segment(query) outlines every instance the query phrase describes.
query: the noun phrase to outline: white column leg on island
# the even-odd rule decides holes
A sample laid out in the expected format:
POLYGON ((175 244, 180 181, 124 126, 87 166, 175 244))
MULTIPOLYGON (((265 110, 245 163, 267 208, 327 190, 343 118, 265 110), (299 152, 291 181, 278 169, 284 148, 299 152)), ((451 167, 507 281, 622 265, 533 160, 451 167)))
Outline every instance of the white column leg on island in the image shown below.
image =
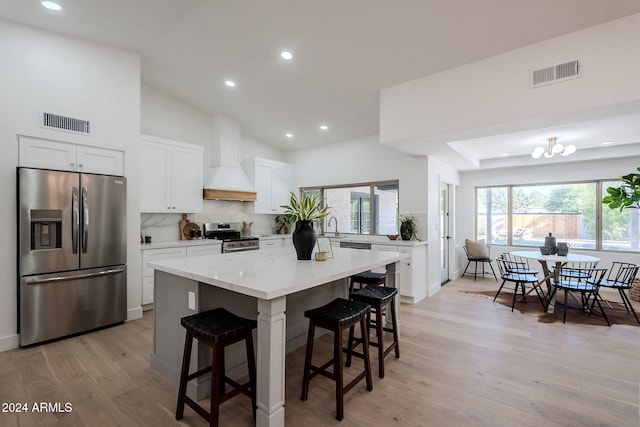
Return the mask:
POLYGON ((284 426, 285 414, 284 410, 285 394, 285 357, 286 335, 286 296, 270 300, 258 299, 257 354, 257 406, 256 423, 257 427, 278 426, 284 426))

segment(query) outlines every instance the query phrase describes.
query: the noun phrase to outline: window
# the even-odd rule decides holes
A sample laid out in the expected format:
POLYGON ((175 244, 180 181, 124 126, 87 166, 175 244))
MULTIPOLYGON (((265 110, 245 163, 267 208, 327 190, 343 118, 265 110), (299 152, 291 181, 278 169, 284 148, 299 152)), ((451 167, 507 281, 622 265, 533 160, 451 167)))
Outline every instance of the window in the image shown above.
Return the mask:
POLYGON ((623 211, 613 211, 600 203, 607 187, 619 185, 618 181, 594 181, 590 182, 476 188, 476 237, 492 244, 503 245, 536 247, 544 245, 544 239, 550 232, 560 241, 569 243, 571 248, 582 249, 622 251, 639 251, 640 213, 636 208, 623 211))
MULTIPOLYGON (((309 194, 319 194, 326 204, 331 207, 331 214, 324 222, 323 230, 327 230, 328 219, 335 216, 340 233, 368 234, 398 234, 398 181, 388 182, 338 186, 306 188, 302 190, 309 194)), ((334 231, 334 223, 332 219, 330 232, 334 231)))
MULTIPOLYGON (((640 209, 626 209, 621 211, 617 209, 613 210, 603 205, 602 214, 602 249, 613 251, 640 251, 640 209)), ((610 186, 618 187, 623 183, 619 181, 602 181, 602 194, 606 196, 606 188, 610 186)))

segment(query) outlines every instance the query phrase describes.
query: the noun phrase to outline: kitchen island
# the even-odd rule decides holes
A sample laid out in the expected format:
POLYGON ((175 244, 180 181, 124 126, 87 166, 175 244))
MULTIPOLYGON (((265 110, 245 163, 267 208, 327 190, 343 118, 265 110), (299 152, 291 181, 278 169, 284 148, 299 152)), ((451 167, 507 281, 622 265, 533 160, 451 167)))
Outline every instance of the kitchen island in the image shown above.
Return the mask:
MULTIPOLYGON (((240 252, 161 261, 149 264, 155 269, 154 308, 154 340, 151 365, 173 383, 178 383, 185 332, 180 323, 180 317, 219 307, 224 307, 240 316, 257 319, 257 426, 284 426, 285 380, 285 353, 305 344, 308 323, 303 315, 304 310, 321 305, 339 296, 347 297, 347 277, 374 268, 386 266, 388 286, 395 287, 399 282, 399 262, 407 255, 402 253, 335 248, 332 257, 326 261, 297 261, 293 246, 254 251, 240 252)), ((228 376, 237 377, 246 373, 241 347, 233 348, 226 356, 228 376)), ((195 344, 191 362, 200 368, 211 364, 207 349, 195 344)), ((205 397, 209 389, 207 380, 189 383, 188 393, 199 399, 205 397)))

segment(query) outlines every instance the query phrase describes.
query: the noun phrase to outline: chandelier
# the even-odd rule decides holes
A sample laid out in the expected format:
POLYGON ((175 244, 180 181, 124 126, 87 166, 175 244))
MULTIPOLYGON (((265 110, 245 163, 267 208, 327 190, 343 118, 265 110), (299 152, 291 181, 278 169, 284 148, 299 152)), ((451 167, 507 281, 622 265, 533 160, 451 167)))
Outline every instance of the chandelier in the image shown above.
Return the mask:
POLYGON ((548 147, 538 146, 532 153, 532 157, 536 159, 542 158, 543 154, 545 158, 552 158, 555 154, 559 154, 563 156, 567 156, 574 153, 576 151, 576 147, 573 145, 564 146, 561 144, 557 143, 557 137, 548 137, 548 147))

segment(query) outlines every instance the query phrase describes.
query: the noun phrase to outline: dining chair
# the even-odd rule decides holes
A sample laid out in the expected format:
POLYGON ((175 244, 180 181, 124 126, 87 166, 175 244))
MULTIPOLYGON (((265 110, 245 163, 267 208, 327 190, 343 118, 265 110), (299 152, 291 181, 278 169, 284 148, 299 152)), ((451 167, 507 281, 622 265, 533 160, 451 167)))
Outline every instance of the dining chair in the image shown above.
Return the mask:
POLYGON ((495 301, 506 283, 509 282, 514 284, 511 311, 513 312, 518 291, 521 291, 523 301, 526 301, 526 297, 530 291, 526 289, 528 285, 535 291, 544 310, 546 311, 546 304, 536 275, 521 273, 521 271, 525 270, 526 264, 521 262, 512 261, 500 256, 495 258, 503 281, 498 290, 494 298, 495 301))
MULTIPOLYGON (((600 282, 599 286, 618 290, 620 296, 627 313, 631 312, 634 316, 637 322, 640 323, 638 316, 633 307, 630 299, 626 291, 632 288, 640 266, 632 263, 621 262, 613 261, 611 267, 608 271, 605 278, 600 282)), ((610 308, 613 308, 609 302, 609 301, 604 300, 610 308)))
POLYGON ((563 323, 566 323, 566 317, 568 309, 568 297, 570 293, 574 294, 576 293, 580 294, 580 308, 591 316, 596 302, 608 326, 611 326, 608 318, 601 305, 599 295, 599 288, 607 270, 603 268, 574 268, 563 266, 560 270, 558 280, 553 282, 553 289, 549 299, 551 302, 558 290, 564 291, 564 302, 563 323))
POLYGON ((540 270, 532 269, 529 264, 529 260, 526 258, 514 255, 508 252, 504 252, 499 256, 508 261, 517 263, 524 264, 523 268, 515 272, 523 274, 529 274, 538 275, 540 270))
POLYGON ((565 277, 573 277, 579 280, 586 280, 590 279, 589 271, 581 272, 581 269, 592 269, 597 268, 598 261, 590 261, 586 262, 582 261, 583 262, 569 262, 564 266, 567 268, 559 273, 565 275, 565 277))
POLYGON ((463 248, 467 257, 468 262, 462 275, 463 277, 465 275, 472 261, 475 263, 474 276, 474 282, 476 282, 478 270, 478 263, 480 263, 482 267, 482 272, 483 278, 486 272, 485 269, 485 264, 489 264, 492 273, 497 282, 498 280, 492 265, 492 260, 490 257, 490 246, 485 244, 484 241, 476 242, 465 238, 465 244, 463 248))

